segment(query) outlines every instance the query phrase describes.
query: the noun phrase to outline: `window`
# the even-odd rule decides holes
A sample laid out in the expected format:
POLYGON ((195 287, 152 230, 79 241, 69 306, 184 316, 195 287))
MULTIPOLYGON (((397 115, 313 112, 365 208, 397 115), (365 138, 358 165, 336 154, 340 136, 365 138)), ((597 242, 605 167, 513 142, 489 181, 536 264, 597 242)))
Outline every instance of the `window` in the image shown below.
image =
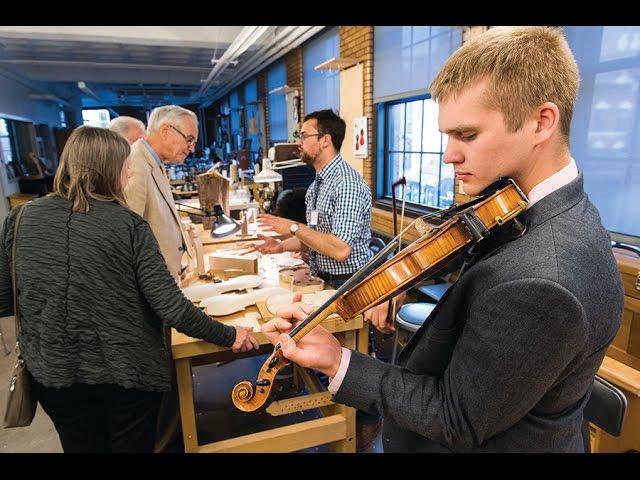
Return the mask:
POLYGON ((242 108, 240 98, 239 89, 236 89, 231 92, 229 97, 230 111, 230 120, 232 140, 232 148, 235 150, 242 148, 242 141, 243 139, 241 117, 242 117, 242 108))
POLYGON ((392 97, 426 94, 429 85, 445 61, 462 43, 462 28, 445 26, 376 26, 374 32, 374 102, 384 101, 392 97))
MULTIPOLYGON (((285 96, 281 94, 268 94, 268 112, 271 143, 286 142, 288 137, 287 122, 287 112, 285 96)), ((283 60, 269 69, 267 76, 267 91, 269 92, 286 84, 286 66, 283 60)))
POLYGON ((570 46, 575 56, 580 71, 581 85, 571 125, 571 150, 579 169, 583 172, 586 192, 599 211, 604 225, 611 232, 640 237, 640 188, 640 128, 640 27, 602 26, 588 27, 566 27, 565 32, 570 46))
POLYGON ((109 123, 110 119, 109 111, 105 109, 92 109, 88 110, 82 110, 83 124, 93 126, 93 127, 108 128, 109 123))
POLYGON ((253 78, 245 84, 244 90, 245 106, 245 126, 246 138, 245 142, 248 142, 249 149, 251 158, 254 162, 259 160, 259 154, 261 146, 261 125, 262 121, 260 116, 261 114, 261 106, 257 101, 257 80, 253 78))
POLYGON ((66 116, 64 109, 61 107, 59 111, 59 113, 60 127, 65 128, 67 127, 66 116))
POLYGON ((378 104, 378 135, 382 140, 378 146, 378 175, 377 196, 391 198, 391 185, 403 175, 407 181, 405 200, 420 206, 436 209, 448 208, 454 201, 454 166, 443 164, 442 159, 447 137, 439 132, 437 123, 438 109, 427 90, 429 85, 446 60, 462 44, 462 28, 442 26, 376 26, 374 33, 374 102, 378 104))
POLYGON ((454 171, 452 165, 445 165, 442 159, 447 137, 439 132, 437 122, 438 111, 436 103, 428 97, 404 101, 390 102, 384 105, 383 119, 385 123, 384 156, 385 169, 383 195, 390 198, 392 194, 391 189, 393 182, 403 176, 407 179, 406 194, 406 201, 438 209, 449 207, 453 202, 454 194, 454 171))
POLYGON ((7 178, 11 180, 22 175, 17 161, 16 155, 15 136, 13 133, 13 127, 12 122, 0 118, 0 149, 2 152, 2 158, 6 167, 7 174, 7 178))
POLYGON ((334 57, 339 57, 339 30, 335 28, 311 40, 303 49, 304 95, 305 112, 309 113, 323 109, 332 109, 337 112, 339 111, 340 80, 338 71, 315 71, 316 66, 334 57))

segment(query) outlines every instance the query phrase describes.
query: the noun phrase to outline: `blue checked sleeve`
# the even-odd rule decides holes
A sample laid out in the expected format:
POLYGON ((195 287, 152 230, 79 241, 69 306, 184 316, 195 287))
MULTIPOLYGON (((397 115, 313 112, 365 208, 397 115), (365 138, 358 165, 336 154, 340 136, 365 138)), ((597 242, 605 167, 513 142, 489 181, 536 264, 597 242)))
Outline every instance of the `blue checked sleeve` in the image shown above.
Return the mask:
POLYGON ((363 181, 354 181, 350 178, 338 186, 336 194, 335 207, 332 220, 332 233, 339 238, 350 245, 354 244, 356 240, 362 238, 364 230, 370 228, 371 204, 371 193, 369 189, 363 181))

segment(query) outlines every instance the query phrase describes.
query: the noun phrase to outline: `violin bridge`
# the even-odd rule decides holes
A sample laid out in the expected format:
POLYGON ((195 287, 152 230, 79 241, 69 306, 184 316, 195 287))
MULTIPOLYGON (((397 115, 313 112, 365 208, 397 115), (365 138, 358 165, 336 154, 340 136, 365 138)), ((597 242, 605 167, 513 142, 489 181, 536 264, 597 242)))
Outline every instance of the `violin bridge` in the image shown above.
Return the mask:
POLYGON ((421 218, 417 218, 415 222, 415 227, 416 229, 419 233, 421 237, 438 229, 437 227, 434 227, 430 225, 424 220, 421 218))

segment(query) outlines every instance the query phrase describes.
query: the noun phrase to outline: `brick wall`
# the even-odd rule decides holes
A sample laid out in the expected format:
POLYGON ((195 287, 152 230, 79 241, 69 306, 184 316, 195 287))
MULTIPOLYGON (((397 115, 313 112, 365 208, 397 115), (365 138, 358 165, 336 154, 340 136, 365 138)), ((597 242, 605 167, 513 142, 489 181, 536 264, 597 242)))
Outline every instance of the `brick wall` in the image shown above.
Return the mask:
POLYGON ((298 89, 300 100, 300 106, 299 117, 300 121, 297 131, 301 125, 301 121, 304 116, 304 95, 303 72, 303 61, 302 48, 298 47, 288 53, 285 57, 287 80, 287 84, 291 87, 297 87, 298 89))
POLYGON ((257 100, 261 103, 263 110, 266 145, 267 151, 262 152, 263 156, 266 157, 268 152, 268 148, 270 144, 269 112, 268 105, 267 76, 267 68, 257 74, 257 100))
POLYGON ((369 140, 368 145, 369 157, 365 158, 363 162, 363 175, 366 183, 373 188, 374 184, 376 159, 375 130, 375 123, 376 119, 374 114, 373 97, 373 41, 374 27, 370 26, 339 26, 340 46, 340 58, 352 58, 363 64, 363 113, 367 117, 368 127, 368 136, 369 140))

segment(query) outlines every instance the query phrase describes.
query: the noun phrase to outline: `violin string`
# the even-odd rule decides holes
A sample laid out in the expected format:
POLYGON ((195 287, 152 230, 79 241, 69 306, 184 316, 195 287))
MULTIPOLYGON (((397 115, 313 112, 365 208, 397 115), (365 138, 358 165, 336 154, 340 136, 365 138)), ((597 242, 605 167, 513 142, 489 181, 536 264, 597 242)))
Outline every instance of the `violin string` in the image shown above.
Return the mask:
MULTIPOLYGON (((409 231, 419 220, 426 221, 432 219, 440 219, 440 213, 429 213, 416 218, 406 227, 402 229, 398 235, 390 241, 384 249, 379 252, 350 279, 341 287, 322 305, 301 322, 288 333, 291 338, 311 321, 330 304, 343 293, 350 288, 353 283, 361 283, 354 277, 360 277, 369 271, 374 264, 380 260, 381 256, 390 254, 389 246, 396 241, 398 241, 398 246, 402 235, 409 231)), ((273 349, 272 356, 281 348, 279 342, 273 349)), ((401 228, 403 225, 403 220, 401 216, 401 228)), ((420 238, 424 235, 420 232, 420 238)), ((374 267, 373 270, 375 270, 379 267, 374 267)), ((404 204, 403 209, 402 216, 404 213, 404 204)), ((394 246, 391 250, 395 250, 394 246)))
POLYGON ((400 229, 401 233, 399 234, 398 243, 398 253, 401 251, 402 247, 402 231, 404 224, 405 201, 406 199, 406 183, 402 184, 402 201, 401 216, 400 225, 401 225, 400 229))

